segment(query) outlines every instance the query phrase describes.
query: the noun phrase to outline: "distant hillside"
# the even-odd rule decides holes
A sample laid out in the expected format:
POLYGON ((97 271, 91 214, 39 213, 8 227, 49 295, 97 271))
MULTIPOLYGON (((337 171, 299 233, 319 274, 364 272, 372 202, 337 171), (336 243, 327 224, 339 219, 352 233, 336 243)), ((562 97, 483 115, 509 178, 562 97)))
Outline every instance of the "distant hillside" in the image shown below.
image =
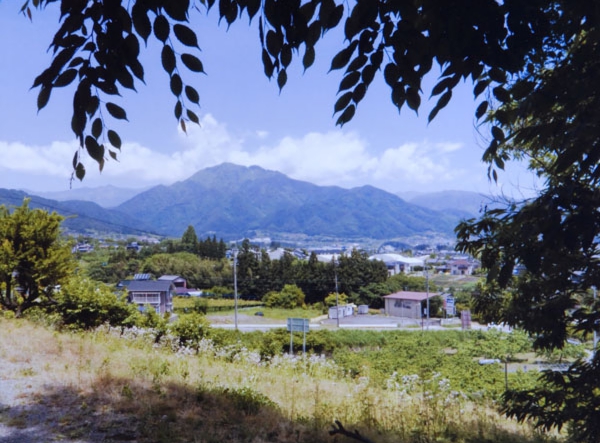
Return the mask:
POLYGON ((413 204, 437 211, 442 211, 460 218, 465 218, 476 217, 485 205, 490 204, 490 197, 482 194, 466 191, 445 191, 414 195, 407 200, 413 204))
MULTIPOLYGON (((256 166, 244 167, 229 163, 202 170, 187 179, 168 186, 157 186, 142 192, 113 209, 103 208, 95 203, 77 200, 59 201, 33 196, 31 206, 54 210, 68 217, 64 224, 66 228, 78 232, 153 233, 179 238, 190 224, 199 236, 213 235, 226 239, 252 238, 258 236, 279 239, 285 238, 360 239, 390 240, 409 237, 438 235, 450 237, 461 215, 447 209, 440 211, 425 207, 423 197, 419 197, 419 205, 406 201, 395 195, 370 186, 348 189, 332 186, 323 187, 290 178, 278 172, 266 170, 256 166)), ((0 204, 19 205, 27 194, 21 191, 0 190, 0 204)), ((105 187, 96 193, 110 192, 105 187)))
POLYGON ((50 211, 54 211, 66 217, 63 225, 66 229, 80 233, 88 233, 95 232, 129 234, 157 233, 153 227, 146 223, 123 213, 113 210, 105 209, 94 203, 77 200, 61 202, 28 194, 23 191, 0 189, 0 205, 5 205, 10 207, 19 206, 23 203, 23 199, 28 197, 31 199, 29 204, 30 208, 40 208, 50 211))
POLYGON ((414 205, 390 193, 368 186, 349 190, 334 186, 322 187, 306 182, 294 180, 278 172, 265 170, 257 166, 245 167, 228 164, 201 170, 188 179, 169 186, 158 186, 141 193, 119 206, 117 210, 148 222, 157 230, 178 237, 192 224, 199 236, 214 234, 228 238, 236 238, 261 234, 300 234, 308 236, 321 236, 382 239, 431 233, 451 234, 458 219, 454 216, 414 205))
POLYGON ((105 208, 113 208, 137 195, 146 189, 139 189, 119 188, 111 185, 94 188, 80 188, 62 191, 48 192, 27 192, 45 198, 60 201, 76 200, 93 202, 105 208))

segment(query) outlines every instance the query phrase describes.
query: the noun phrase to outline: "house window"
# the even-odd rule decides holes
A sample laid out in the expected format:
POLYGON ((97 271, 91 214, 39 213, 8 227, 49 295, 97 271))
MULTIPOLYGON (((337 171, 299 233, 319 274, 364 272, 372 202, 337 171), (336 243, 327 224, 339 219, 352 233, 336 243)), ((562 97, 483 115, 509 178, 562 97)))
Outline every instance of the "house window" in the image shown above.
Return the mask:
POLYGON ((132 301, 137 304, 146 305, 144 304, 159 305, 160 303, 160 293, 151 293, 137 292, 132 294, 132 301))

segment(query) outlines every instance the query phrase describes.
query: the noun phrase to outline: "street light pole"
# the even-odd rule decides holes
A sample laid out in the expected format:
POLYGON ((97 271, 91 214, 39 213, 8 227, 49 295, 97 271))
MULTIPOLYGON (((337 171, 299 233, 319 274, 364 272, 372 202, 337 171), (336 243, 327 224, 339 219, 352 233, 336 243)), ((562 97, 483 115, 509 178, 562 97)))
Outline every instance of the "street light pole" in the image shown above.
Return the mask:
POLYGON ((237 248, 233 248, 232 253, 233 251, 233 261, 234 283, 234 316, 235 330, 238 331, 238 303, 237 280, 237 255, 238 251, 237 248))

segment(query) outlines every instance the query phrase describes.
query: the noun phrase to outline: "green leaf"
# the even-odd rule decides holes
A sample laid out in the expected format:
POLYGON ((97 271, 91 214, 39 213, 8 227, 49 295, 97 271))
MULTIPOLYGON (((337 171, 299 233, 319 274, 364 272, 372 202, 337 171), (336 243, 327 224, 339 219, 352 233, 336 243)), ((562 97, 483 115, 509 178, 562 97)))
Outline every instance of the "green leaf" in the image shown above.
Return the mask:
POLYGON ((327 20, 324 24, 324 28, 328 29, 332 29, 336 27, 339 23, 341 20, 343 16, 344 8, 343 4, 340 4, 331 12, 327 20))
POLYGON ((303 61, 302 62, 305 70, 312 66, 315 60, 315 51, 313 46, 309 46, 308 48, 307 46, 305 53, 303 57, 303 61))
POLYGON ((342 50, 336 54, 332 60, 331 65, 329 71, 340 69, 346 66, 348 63, 358 44, 358 41, 353 41, 350 45, 342 50))
POLYGON ((103 126, 102 120, 99 118, 97 118, 93 121, 91 131, 92 129, 92 136, 97 139, 101 136, 102 132, 103 126))
POLYGON ((356 57, 355 57, 349 65, 347 69, 348 72, 358 70, 364 66, 368 60, 367 56, 363 54, 360 54, 356 57))
POLYGON ((54 82, 53 86, 56 87, 63 87, 70 84, 75 78, 77 74, 77 70, 75 69, 69 69, 65 71, 60 75, 58 77, 54 82))
POLYGON ((489 70, 488 74, 491 80, 497 83, 502 83, 506 82, 506 76, 505 72, 501 69, 497 67, 493 67, 493 68, 489 70))
POLYGON ((180 24, 174 24, 173 29, 174 33, 177 39, 183 44, 190 47, 199 47, 196 33, 191 29, 187 26, 180 24))
POLYGON ((127 120, 127 118, 125 110, 119 106, 111 102, 106 102, 105 106, 110 115, 117 119, 122 120, 127 120))
POLYGON ((176 119, 180 119, 182 114, 183 108, 181 101, 177 101, 176 106, 175 104, 174 112, 176 119))
POLYGON ((75 169, 75 174, 78 180, 79 179, 81 182, 85 176, 85 168, 83 164, 82 163, 78 163, 76 168, 75 169))
POLYGON ((281 51, 280 58, 283 67, 287 68, 290 64, 292 60, 292 51, 290 45, 286 44, 284 44, 281 51))
POLYGON ((113 160, 118 161, 117 154, 115 151, 109 150, 109 154, 113 160))
POLYGON ((154 33, 157 39, 162 42, 165 43, 169 36, 170 32, 170 25, 166 17, 162 15, 157 15, 154 21, 154 33))
POLYGON ((354 90, 352 94, 352 100, 357 104, 363 99, 366 93, 367 89, 367 87, 365 83, 359 83, 354 89, 354 90))
POLYGON ((182 92, 183 86, 181 78, 178 74, 173 74, 170 79, 170 88, 172 92, 176 97, 180 96, 182 92))
POLYGON ((503 132, 501 128, 497 126, 493 126, 491 129, 492 136, 497 140, 500 142, 503 142, 505 138, 504 132, 503 132))
POLYGON ((477 97, 488 87, 491 82, 489 79, 487 80, 478 81, 474 88, 474 96, 477 97))
POLYGON ((174 52, 170 45, 164 45, 161 54, 161 60, 163 67, 167 73, 171 74, 174 70, 176 66, 176 60, 174 52))
POLYGON ((43 86, 40 91, 37 98, 37 105, 38 111, 44 108, 47 104, 51 95, 52 87, 49 87, 43 86))
POLYGON ((135 31, 143 38, 146 43, 147 41, 152 29, 152 26, 147 14, 148 14, 148 10, 143 6, 142 7, 142 2, 135 2, 132 8, 131 13, 133 23, 135 31))
POLYGON ((104 147, 98 144, 97 140, 93 137, 89 135, 85 137, 85 147, 88 153, 95 161, 99 162, 103 160, 104 154, 104 147))
POLYGON ((486 112, 489 106, 488 101, 482 101, 484 102, 480 103, 476 110, 476 111, 475 115, 477 119, 480 119, 486 112))
POLYGON ((355 105, 349 105, 340 116, 337 121, 336 124, 342 126, 353 118, 355 111, 356 110, 355 105))
POLYGON ((195 88, 194 88, 190 86, 185 86, 185 93, 187 98, 193 103, 198 104, 200 98, 198 93, 195 88))
POLYGON ((421 101, 419 92, 416 88, 410 87, 409 87, 406 92, 406 101, 408 106, 415 111, 418 111, 421 101))
POLYGON ((260 8, 261 4, 261 0, 247 0, 247 9, 250 20, 254 17, 260 8))
POLYGON ((361 73, 361 77, 363 81, 368 87, 374 78, 376 71, 377 68, 373 65, 366 65, 361 73))
POLYGON ((452 96, 452 92, 453 91, 449 90, 441 96, 436 105, 432 110, 429 115, 428 120, 429 123, 433 120, 440 110, 444 108, 449 102, 452 96))
POLYGON ((278 86, 280 91, 285 85, 287 81, 287 74, 285 69, 281 69, 279 72, 277 79, 278 86))
POLYGON ((400 71, 397 65, 393 63, 389 63, 385 66, 384 71, 384 78, 387 84, 393 87, 396 83, 400 77, 400 71))
POLYGON ((339 112, 347 107, 350 103, 353 97, 353 92, 347 92, 338 98, 338 99, 335 104, 334 109, 334 113, 335 113, 339 112))
POLYGON ((360 72, 356 71, 355 71, 348 74, 344 77, 340 83, 339 89, 338 92, 352 88, 353 86, 357 84, 361 77, 361 76, 360 72))
POLYGON ((266 48, 270 54, 277 58, 281 51, 283 44, 283 35, 281 32, 277 32, 273 30, 269 30, 266 35, 266 48))
POLYGON ((274 66, 267 50, 263 48, 262 53, 262 59, 264 70, 265 75, 269 78, 271 78, 273 74, 274 70, 274 66))
POLYGON ((512 100, 511 95, 507 90, 500 86, 498 86, 493 89, 493 93, 494 95, 500 102, 505 103, 509 102, 512 100))
POLYGON ((165 11, 172 18, 179 21, 188 21, 187 13, 190 5, 188 0, 168 0, 163 2, 163 7, 165 11))
POLYGON ((199 124, 199 119, 197 115, 192 111, 188 109, 187 111, 186 109, 186 113, 189 120, 197 124, 199 124))
POLYGON ((193 55, 185 53, 181 55, 181 59, 184 64, 190 71, 203 73, 204 71, 202 63, 198 58, 193 55))
POLYGON ((122 144, 121 139, 117 132, 113 130, 108 130, 107 133, 108 139, 112 146, 113 146, 118 149, 120 149, 122 144))

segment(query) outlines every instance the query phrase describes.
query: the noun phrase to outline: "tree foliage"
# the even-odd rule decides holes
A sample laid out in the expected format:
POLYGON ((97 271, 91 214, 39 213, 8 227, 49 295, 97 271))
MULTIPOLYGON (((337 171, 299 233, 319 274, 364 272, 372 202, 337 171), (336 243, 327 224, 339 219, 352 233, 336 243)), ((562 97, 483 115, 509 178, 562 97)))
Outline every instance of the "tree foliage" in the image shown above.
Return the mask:
MULTIPOLYGON (((598 31, 585 22, 581 29, 548 44, 539 55, 528 62, 528 69, 513 78, 486 119, 492 126, 492 139, 484 157, 489 162, 492 177, 509 160, 518 159, 527 161, 531 170, 540 178, 542 184, 536 197, 521 201, 509 201, 504 207, 486 211, 479 218, 462 223, 457 229, 460 249, 481 256, 482 265, 488 272, 485 288, 475 299, 475 305, 487 309, 488 316, 525 329, 533 336, 536 348, 549 351, 563 348, 570 335, 576 331, 588 336, 600 326, 599 304, 590 302, 586 294, 600 283, 599 251, 600 217, 599 168, 600 144, 595 123, 599 117, 600 97, 595 89, 600 71, 598 31)), ((597 441, 597 405, 600 399, 597 388, 600 377, 600 361, 597 352, 594 360, 577 362, 564 374, 545 373, 542 386, 528 391, 508 391, 505 397, 505 411, 520 420, 531 419, 540 427, 548 429, 568 425, 578 441, 597 441)))
POLYGON ((125 296, 120 296, 107 286, 91 280, 73 276, 56 294, 56 303, 48 308, 48 312, 59 314, 62 324, 73 329, 92 329, 105 324, 124 327, 136 325, 140 315, 135 305, 128 303, 125 296))
POLYGON ((60 238, 60 224, 64 217, 54 213, 49 213, 40 209, 30 209, 27 198, 21 206, 11 210, 3 205, 0 208, 0 301, 1 307, 14 311, 18 317, 25 311, 33 306, 55 303, 54 297, 56 290, 72 273, 74 266, 69 246, 60 238))
MULTIPOLYGON (((429 121, 450 101, 454 88, 461 80, 469 79, 475 84, 474 93, 478 97, 488 90, 492 99, 505 103, 510 100, 509 86, 512 76, 528 72, 532 65, 544 65, 561 58, 576 36, 594 29, 596 9, 592 2, 540 0, 529 2, 483 0, 391 2, 379 0, 360 0, 350 4, 328 0, 281 2, 274 0, 223 0, 218 3, 218 18, 229 26, 246 16, 258 29, 264 73, 282 88, 287 82, 287 70, 296 57, 307 70, 315 61, 317 43, 334 27, 343 27, 346 44, 331 60, 331 70, 344 70, 334 108, 340 126, 351 120, 374 79, 380 75, 391 89, 391 102, 400 110, 406 106, 417 112, 423 97, 423 78, 437 67, 442 73, 429 94, 439 98, 429 114, 429 121)), ((199 92, 183 78, 204 71, 198 39, 194 29, 215 5, 215 0, 202 1, 202 7, 188 0, 117 1, 27 0, 21 10, 31 17, 31 7, 43 8, 53 3, 60 3, 61 23, 50 45, 55 59, 35 80, 32 87, 38 88, 38 109, 47 104, 54 89, 75 83, 71 127, 81 145, 72 163, 76 177, 82 179, 86 173, 80 158, 84 150, 102 167, 107 156, 116 158, 122 139, 109 126, 107 119, 127 120, 127 114, 118 99, 122 89, 133 89, 144 80, 144 68, 140 61, 141 50, 151 37, 161 44, 160 63, 169 76, 169 87, 175 99, 174 114, 185 132, 187 122, 198 122, 199 92)), ((490 101, 483 99, 477 113, 483 116, 490 101)), ((504 139, 498 126, 492 131, 495 141, 504 139)))
POLYGON ((274 291, 267 293, 263 299, 266 307, 277 307, 287 309, 292 309, 304 306, 305 296, 301 289, 295 285, 286 284, 281 291, 277 292, 274 291))

